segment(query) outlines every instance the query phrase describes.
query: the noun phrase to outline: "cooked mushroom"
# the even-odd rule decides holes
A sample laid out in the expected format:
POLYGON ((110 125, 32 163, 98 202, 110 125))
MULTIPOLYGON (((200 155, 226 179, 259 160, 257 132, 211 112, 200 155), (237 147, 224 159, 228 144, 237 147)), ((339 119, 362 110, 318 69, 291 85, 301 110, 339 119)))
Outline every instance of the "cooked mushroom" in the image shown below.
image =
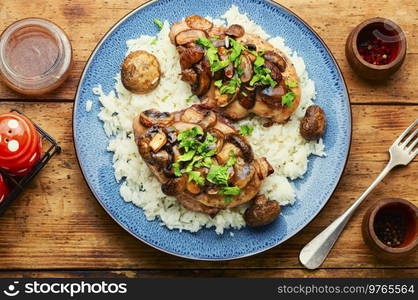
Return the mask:
POLYGON ((275 64, 279 67, 280 71, 283 72, 286 70, 286 62, 284 58, 275 52, 273 51, 266 51, 264 54, 264 56, 265 60, 269 61, 275 64))
POLYGON ((274 87, 269 86, 269 87, 262 89, 258 89, 256 93, 256 101, 261 101, 265 103, 274 108, 277 108, 282 106, 282 104, 281 97, 285 95, 287 91, 287 89, 283 81, 282 82, 274 87))
POLYGON ((216 157, 217 161, 220 165, 224 165, 229 159, 231 154, 231 150, 233 152, 235 156, 240 156, 241 154, 241 152, 239 148, 233 144, 231 143, 225 143, 224 141, 224 144, 220 151, 216 154, 216 157))
POLYGON ((225 34, 226 34, 230 36, 234 36, 232 37, 238 38, 242 37, 245 33, 245 32, 244 28, 240 25, 236 24, 233 24, 226 29, 225 34))
POLYGON ((153 136, 149 144, 150 148, 154 151, 152 152, 157 152, 164 146, 167 141, 167 137, 163 131, 161 129, 158 133, 153 136))
POLYGON ((173 24, 170 30, 169 36, 171 43, 175 45, 176 43, 176 36, 180 33, 182 32, 190 29, 186 22, 180 21, 173 24))
POLYGON ((174 178, 169 179, 166 183, 162 184, 161 188, 163 193, 169 196, 175 196, 181 193, 186 189, 187 181, 187 176, 188 175, 184 174, 180 177, 174 178))
POLYGON ((196 15, 194 15, 186 17, 185 21, 188 26, 193 29, 195 29, 207 31, 211 29, 213 25, 212 22, 211 22, 204 18, 200 16, 196 15))
POLYGON ((154 109, 150 109, 142 112, 139 119, 141 124, 146 127, 150 127, 158 125, 161 126, 166 126, 172 122, 174 118, 173 117, 170 113, 166 112, 159 112, 158 110, 154 109))
POLYGON ((186 82, 190 84, 191 86, 195 86, 197 84, 198 76, 196 72, 192 69, 186 69, 182 71, 181 75, 181 79, 186 82))
POLYGON ((212 111, 207 111, 205 116, 204 117, 198 124, 204 128, 205 129, 206 129, 215 125, 217 121, 217 117, 215 113, 212 111))
POLYGON ((160 150, 160 151, 156 153, 152 153, 152 160, 150 163, 153 165, 164 168, 171 162, 171 158, 167 151, 163 150, 160 150))
POLYGON ((305 139, 310 141, 319 139, 324 133, 326 125, 326 119, 325 114, 321 107, 314 105, 310 105, 307 109, 304 117, 301 122, 300 127, 300 133, 305 139))
POLYGON ((175 39, 177 44, 182 45, 192 42, 194 42, 200 38, 206 37, 206 33, 204 31, 195 29, 190 29, 181 32, 178 34, 177 35, 175 39))
POLYGON ((187 69, 191 67, 198 62, 203 59, 204 55, 204 51, 202 47, 196 46, 195 47, 185 48, 185 49, 180 55, 180 65, 182 69, 183 70, 187 69))
POLYGON ((198 79, 197 84, 192 87, 192 90, 195 95, 200 96, 204 94, 209 90, 211 81, 211 72, 209 62, 205 59, 201 61, 194 67, 198 76, 198 79))
POLYGON ((254 90, 252 91, 248 90, 244 88, 244 89, 239 92, 237 99, 241 106, 247 109, 251 109, 254 107, 256 99, 255 98, 255 94, 254 90))
POLYGON ((264 66, 271 71, 270 74, 271 77, 274 81, 279 82, 282 80, 282 76, 279 67, 275 64, 267 60, 265 60, 264 66))
POLYGON ((255 173, 255 170, 252 164, 249 164, 245 162, 241 159, 239 158, 233 168, 234 170, 234 174, 231 178, 231 184, 240 188, 241 189, 245 187, 253 177, 255 173))
POLYGON ((253 73, 253 67, 250 59, 248 56, 248 55, 243 54, 242 56, 241 54, 241 59, 240 68, 241 68, 243 72, 241 76, 240 77, 241 81, 245 83, 250 81, 252 77, 253 73))
POLYGON ((265 157, 263 157, 255 159, 255 165, 254 163, 255 169, 257 174, 260 179, 263 179, 274 173, 274 169, 273 168, 270 164, 265 157))
POLYGON ((232 133, 225 136, 225 141, 229 143, 231 143, 240 149, 245 162, 252 162, 253 158, 254 158, 252 150, 250 145, 243 136, 240 135, 236 133, 232 133))
POLYGON ((187 184, 186 188, 188 192, 192 193, 190 194, 195 194, 195 195, 200 193, 201 192, 201 188, 199 184, 198 184, 194 181, 188 181, 187 184))
POLYGON ((196 110, 192 107, 191 107, 185 110, 181 117, 181 121, 192 123, 198 123, 203 120, 204 116, 204 115, 196 110))
POLYGON ((215 128, 210 128, 207 132, 217 139, 216 145, 217 153, 219 153, 223 147, 224 143, 224 138, 225 136, 222 131, 219 130, 215 128))
POLYGON ((152 54, 142 50, 138 50, 129 54, 124 60, 121 66, 121 79, 122 83, 126 89, 134 93, 141 94, 147 93, 153 90, 158 86, 160 79, 161 72, 159 63, 156 57, 152 54))
POLYGON ((244 214, 244 219, 247 225, 253 227, 257 227, 269 224, 275 220, 279 214, 281 210, 279 205, 277 201, 269 200, 263 195, 257 195, 254 200, 253 204, 249 207, 247 209, 244 214))

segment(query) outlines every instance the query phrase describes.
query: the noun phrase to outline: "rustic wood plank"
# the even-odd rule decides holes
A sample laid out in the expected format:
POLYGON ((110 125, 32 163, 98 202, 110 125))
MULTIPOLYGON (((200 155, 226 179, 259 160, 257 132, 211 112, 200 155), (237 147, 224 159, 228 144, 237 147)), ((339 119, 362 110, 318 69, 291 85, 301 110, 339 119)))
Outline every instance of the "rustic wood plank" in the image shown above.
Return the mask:
MULTIPOLYGON (((389 2, 384 0, 366 1, 368 0, 350 1, 322 0, 315 1, 301 0, 284 0, 279 2, 288 7, 305 20, 319 33, 334 54, 346 79, 353 103, 411 103, 418 104, 418 91, 415 87, 415 82, 418 77, 418 6, 415 0, 402 0, 389 2), (408 41, 408 54, 404 65, 401 70, 385 83, 371 83, 358 78, 350 68, 345 58, 344 49, 345 40, 351 29, 363 20, 377 15, 390 18, 399 24, 405 31, 408 41)), ((0 2, 0 31, 12 22, 30 15, 46 18, 55 21, 69 34, 74 48, 75 65, 69 80, 57 90, 49 94, 39 97, 39 99, 47 99, 70 100, 74 98, 76 87, 84 65, 95 45, 113 24, 130 11, 146 1, 145 0, 107 1, 65 0, 66 1, 40 0, 26 1, 22 0, 10 1, 0 2)), ((6 88, 4 84, 0 83, 0 99, 21 99, 21 96, 6 88)))
POLYGON ((321 269, 315 272, 301 269, 297 269, 251 270, 124 270, 110 271, 112 270, 99 271, 95 270, 91 271, 62 271, 58 270, 36 271, 28 271, 24 270, 14 271, 0 271, 0 278, 95 278, 188 278, 261 278, 308 278, 312 277, 319 278, 328 278, 332 277, 347 278, 351 278, 355 277, 360 278, 394 278, 413 278, 418 276, 418 269, 403 269, 395 268, 393 269, 321 269))
MULTIPOLYGON (((381 106, 359 105, 353 107, 353 120, 354 128, 352 152, 345 174, 335 194, 317 218, 300 233, 282 245, 266 252, 249 258, 226 262, 197 262, 181 259, 160 252, 138 241, 117 225, 105 212, 90 193, 82 177, 74 153, 71 128, 72 103, 0 103, 0 112, 6 111, 13 107, 18 108, 30 116, 56 138, 64 151, 52 160, 20 198, 16 200, 0 219, 0 266, 4 269, 112 269, 248 269, 256 268, 277 269, 301 268, 297 258, 300 250, 306 243, 340 214, 373 180, 384 166, 387 158, 386 151, 393 138, 399 134, 418 114, 418 106, 381 106)), ((409 166, 395 170, 375 190, 350 223, 323 266, 325 268, 418 268, 418 254, 406 260, 387 262, 376 259, 374 255, 363 243, 360 231, 361 220, 366 208, 374 201, 386 197, 397 196, 413 201, 418 205, 416 178, 418 178, 418 159, 409 166)))

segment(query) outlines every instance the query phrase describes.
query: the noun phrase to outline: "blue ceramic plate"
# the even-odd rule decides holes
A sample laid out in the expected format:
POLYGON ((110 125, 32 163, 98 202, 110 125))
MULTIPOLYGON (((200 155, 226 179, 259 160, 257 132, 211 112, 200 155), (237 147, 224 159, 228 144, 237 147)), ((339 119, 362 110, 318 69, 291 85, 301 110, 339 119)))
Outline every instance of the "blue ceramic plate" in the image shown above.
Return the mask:
POLYGON ((110 215, 125 229, 140 240, 160 250, 182 257, 205 260, 222 260, 239 258, 259 253, 282 243, 305 227, 321 210, 332 194, 342 174, 348 156, 351 138, 351 114, 347 90, 341 73, 333 56, 319 37, 304 21, 288 10, 276 4, 260 0, 162 0, 149 2, 133 11, 116 24, 103 38, 91 56, 84 70, 78 88, 74 106, 73 125, 75 146, 81 169, 90 188, 99 202, 110 215), (97 116, 100 108, 96 103, 91 112, 86 112, 86 100, 96 98, 91 89, 98 84, 102 85, 104 91, 108 93, 114 85, 114 76, 117 72, 127 50, 125 42, 142 34, 156 35, 158 28, 151 22, 155 18, 162 20, 168 19, 172 23, 186 16, 195 14, 216 17, 220 16, 234 3, 239 9, 264 28, 269 35, 283 37, 290 48, 297 51, 299 56, 303 57, 310 77, 315 82, 317 94, 316 103, 326 111, 328 124, 325 139, 327 158, 310 157, 309 170, 304 177, 293 182, 297 190, 297 202, 292 206, 284 207, 281 216, 272 224, 261 229, 251 229, 233 230, 233 237, 228 232, 218 236, 213 229, 206 229, 195 233, 171 231, 156 221, 151 222, 147 221, 141 209, 130 203, 125 203, 119 194, 119 184, 115 181, 112 165, 112 154, 106 151, 108 140, 97 116))

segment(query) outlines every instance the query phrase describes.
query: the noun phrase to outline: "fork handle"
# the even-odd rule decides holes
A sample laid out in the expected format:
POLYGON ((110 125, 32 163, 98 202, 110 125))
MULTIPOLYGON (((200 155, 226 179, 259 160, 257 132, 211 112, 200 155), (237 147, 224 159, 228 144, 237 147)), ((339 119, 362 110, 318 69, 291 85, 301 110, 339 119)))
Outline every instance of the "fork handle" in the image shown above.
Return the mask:
POLYGON ((323 262, 332 248, 348 221, 349 221, 355 210, 362 202, 372 190, 376 187, 395 165, 391 159, 386 166, 375 180, 357 200, 340 216, 305 246, 301 251, 299 257, 301 263, 308 269, 317 269, 323 262))

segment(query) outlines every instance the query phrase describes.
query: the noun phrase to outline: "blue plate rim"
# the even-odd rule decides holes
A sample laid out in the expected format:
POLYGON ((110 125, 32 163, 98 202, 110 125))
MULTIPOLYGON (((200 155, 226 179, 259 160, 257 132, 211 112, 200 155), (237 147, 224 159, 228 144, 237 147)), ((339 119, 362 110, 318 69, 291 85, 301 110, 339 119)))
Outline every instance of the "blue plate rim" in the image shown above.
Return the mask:
POLYGON ((341 180, 347 165, 351 148, 352 138, 352 121, 353 121, 350 96, 347 87, 346 81, 338 63, 331 51, 324 41, 319 35, 311 26, 295 13, 291 10, 284 6, 271 0, 263 0, 289 13, 310 30, 327 51, 335 65, 338 72, 342 80, 343 85, 346 98, 347 109, 349 113, 348 124, 350 134, 348 135, 349 139, 345 151, 345 160, 344 165, 339 174, 338 179, 332 189, 327 200, 323 202, 317 212, 308 220, 304 226, 288 235, 286 238, 273 245, 265 247, 260 250, 229 258, 205 258, 183 255, 169 251, 151 243, 138 236, 133 232, 124 224, 115 218, 112 213, 108 210, 87 179, 86 175, 81 162, 77 144, 77 136, 75 125, 75 118, 77 111, 77 104, 81 88, 81 84, 84 80, 84 78, 91 63, 98 50, 103 43, 118 27, 122 23, 131 16, 150 5, 161 0, 149 0, 128 13, 116 22, 104 35, 97 44, 88 59, 84 67, 77 86, 76 93, 74 98, 72 119, 73 137, 73 143, 78 164, 84 179, 87 184, 90 191, 96 200, 113 220, 126 231, 140 241, 149 246, 160 251, 177 257, 199 261, 225 261, 234 260, 251 256, 267 251, 283 243, 294 236, 311 223, 314 218, 319 214, 334 194, 341 180))

